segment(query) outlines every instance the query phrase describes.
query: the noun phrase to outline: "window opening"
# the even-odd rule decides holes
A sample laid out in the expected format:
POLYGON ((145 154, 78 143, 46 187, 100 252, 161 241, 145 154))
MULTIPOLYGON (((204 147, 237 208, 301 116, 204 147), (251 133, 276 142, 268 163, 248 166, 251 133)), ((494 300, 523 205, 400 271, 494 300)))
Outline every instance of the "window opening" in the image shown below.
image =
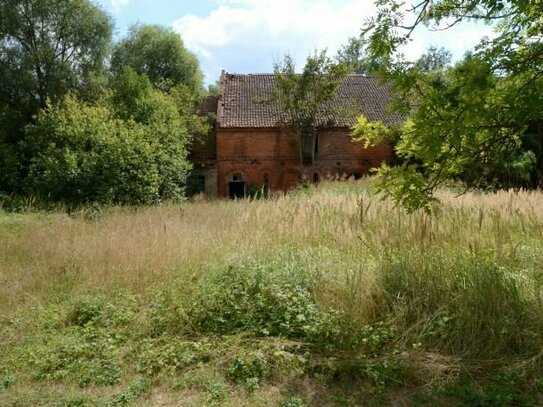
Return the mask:
POLYGON ((263 175, 263 189, 266 194, 269 190, 269 177, 267 173, 263 175))
POLYGON ((314 150, 313 142, 313 138, 311 134, 304 134, 302 137, 302 157, 303 165, 311 165, 313 162, 313 155, 314 157, 313 148, 314 150))

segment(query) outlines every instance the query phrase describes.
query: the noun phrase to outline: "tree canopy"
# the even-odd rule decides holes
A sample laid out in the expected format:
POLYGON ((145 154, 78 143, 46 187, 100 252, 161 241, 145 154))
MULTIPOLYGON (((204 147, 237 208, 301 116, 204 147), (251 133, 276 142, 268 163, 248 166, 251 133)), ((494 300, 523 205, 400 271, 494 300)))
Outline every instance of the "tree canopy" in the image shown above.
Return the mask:
POLYGON ((346 67, 350 73, 371 75, 377 72, 381 64, 380 59, 372 59, 367 56, 365 52, 365 43, 363 37, 350 37, 345 45, 341 46, 336 55, 336 61, 346 67))
POLYGON ((50 102, 57 102, 70 90, 77 88, 82 89, 88 82, 93 74, 102 72, 104 65, 104 59, 109 49, 112 30, 112 23, 108 15, 97 6, 87 0, 1 0, 0 5, 0 75, 2 79, 0 86, 0 103, 18 111, 34 113, 36 106, 43 108, 50 102))
POLYGON ((104 62, 110 47, 112 28, 112 22, 103 10, 88 0, 0 0, 0 97, 0 191, 20 191, 19 177, 26 172, 28 161, 19 148, 24 136, 23 127, 30 122, 39 110, 61 101, 66 93, 71 91, 83 96, 93 92, 93 80, 104 72, 104 62))
POLYGON ((120 40, 113 51, 112 40, 113 24, 109 16, 91 0, 0 0, 0 160, 0 197, 32 195, 44 202, 61 202, 71 205, 90 203, 149 203, 164 199, 180 199, 183 195, 190 165, 187 158, 188 145, 192 137, 206 129, 195 113, 202 94, 202 78, 197 59, 184 48, 181 38, 170 30, 157 26, 133 26, 126 38, 120 40), (113 63, 111 70, 106 69, 111 59, 113 63))
MULTIPOLYGON (((383 62, 380 72, 384 80, 389 81, 399 97, 393 107, 407 118, 397 148, 397 153, 403 161, 402 165, 394 168, 382 167, 379 172, 378 189, 409 209, 428 208, 436 188, 451 177, 465 180, 468 187, 492 184, 499 186, 508 186, 507 180, 526 181, 540 157, 534 157, 534 151, 524 149, 526 135, 529 129, 537 128, 543 117, 543 27, 540 2, 527 0, 512 2, 492 0, 424 0, 406 11, 403 3, 392 0, 378 0, 379 14, 366 23, 363 33, 368 45, 366 51, 371 58, 380 58, 383 62), (489 23, 495 23, 496 35, 493 39, 484 39, 472 53, 452 67, 428 70, 419 63, 407 61, 401 53, 401 46, 408 42, 413 32, 421 25, 444 28, 461 23, 466 20, 478 20, 489 23)), ((356 137, 370 143, 380 142, 380 138, 363 123, 356 128, 356 137)))
POLYGON ((316 130, 318 126, 323 124, 318 122, 319 116, 326 116, 326 103, 336 98, 338 89, 341 85, 348 71, 348 67, 344 64, 335 62, 327 56, 326 51, 321 51, 309 56, 301 73, 296 73, 296 65, 293 59, 287 55, 282 62, 274 66, 275 84, 272 99, 264 102, 279 102, 286 114, 280 119, 286 131, 298 141, 300 148, 300 158, 301 162, 308 160, 313 161, 316 138, 316 130))
POLYGON ((128 35, 117 44, 114 49, 111 62, 112 70, 116 73, 120 73, 125 66, 129 66, 138 73, 147 75, 153 84, 165 89, 182 84, 194 91, 201 89, 203 77, 196 57, 186 49, 180 36, 170 29, 155 25, 135 25, 130 28, 128 35))
POLYGON ((54 202, 60 201, 72 205, 95 202, 100 203, 143 204, 156 202, 163 199, 179 199, 183 197, 189 168, 187 147, 195 131, 202 130, 193 112, 193 101, 190 95, 173 91, 166 93, 155 89, 146 76, 137 74, 130 68, 125 68, 117 79, 117 85, 101 102, 87 103, 70 96, 66 97, 59 106, 40 112, 35 123, 28 126, 26 130, 32 140, 30 174, 26 183, 29 193, 54 202))
POLYGON ((443 47, 430 46, 427 50, 415 63, 415 67, 423 71, 432 71, 444 69, 450 65, 452 58, 451 52, 447 50, 443 47))

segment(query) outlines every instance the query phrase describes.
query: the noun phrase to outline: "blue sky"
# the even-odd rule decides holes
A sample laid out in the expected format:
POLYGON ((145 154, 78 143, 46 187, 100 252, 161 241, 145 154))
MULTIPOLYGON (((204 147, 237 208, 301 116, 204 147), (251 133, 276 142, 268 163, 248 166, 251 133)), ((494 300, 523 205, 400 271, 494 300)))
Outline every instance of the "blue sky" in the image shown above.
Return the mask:
MULTIPOLYGON (((232 73, 257 73, 272 72, 274 62, 279 62, 286 53, 292 55, 298 63, 302 64, 306 56, 315 49, 327 48, 332 56, 350 36, 357 36, 365 20, 376 11, 372 0, 136 0, 97 0, 116 21, 116 36, 123 36, 132 23, 157 24, 173 28, 183 39, 187 47, 198 56, 207 83, 213 83, 219 76, 222 69, 232 73)), ((403 50, 408 57, 416 58, 430 45, 444 46, 453 52, 453 56, 457 59, 476 44, 482 36, 491 34, 490 27, 464 23, 452 30, 433 32, 419 29, 412 42, 403 50)))

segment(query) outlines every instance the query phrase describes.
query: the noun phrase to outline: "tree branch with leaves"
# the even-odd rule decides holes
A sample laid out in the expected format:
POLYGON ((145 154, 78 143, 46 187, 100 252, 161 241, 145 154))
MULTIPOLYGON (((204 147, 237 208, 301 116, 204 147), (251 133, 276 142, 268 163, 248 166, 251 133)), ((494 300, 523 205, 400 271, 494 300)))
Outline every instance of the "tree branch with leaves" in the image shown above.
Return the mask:
MULTIPOLYGON (((526 174, 540 157, 534 159, 533 152, 521 149, 528 128, 543 120, 543 66, 540 62, 543 55, 543 21, 540 17, 542 2, 523 0, 513 2, 497 0, 424 0, 411 7, 394 0, 378 0, 379 11, 376 17, 367 21, 362 33, 367 44, 366 53, 372 58, 380 58, 383 62, 379 74, 389 83, 398 97, 391 108, 402 113, 408 120, 395 150, 404 163, 395 168, 382 167, 378 173, 377 189, 411 211, 422 208, 429 210, 435 190, 450 178, 461 178, 468 188, 488 185, 503 186, 511 185, 505 179, 517 178, 517 185, 528 179, 526 174), (468 20, 495 24, 496 36, 492 39, 483 39, 473 52, 454 66, 427 70, 419 63, 406 60, 402 54, 402 46, 409 42, 413 33, 422 25, 435 29, 445 29, 468 20)), ((367 136, 363 127, 358 126, 356 134, 359 139, 373 143, 379 142, 378 138, 367 136)), ((431 65, 440 59, 431 58, 426 61, 431 65)))

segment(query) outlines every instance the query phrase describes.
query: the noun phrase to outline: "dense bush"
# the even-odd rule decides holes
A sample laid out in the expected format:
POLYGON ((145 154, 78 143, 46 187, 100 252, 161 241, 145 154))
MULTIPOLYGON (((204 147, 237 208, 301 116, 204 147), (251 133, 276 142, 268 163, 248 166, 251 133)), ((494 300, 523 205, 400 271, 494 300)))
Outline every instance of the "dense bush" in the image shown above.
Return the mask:
POLYGON ((27 128, 27 152, 31 159, 30 172, 26 184, 28 191, 49 201, 62 202, 72 205, 95 202, 101 203, 140 204, 157 202, 162 199, 179 199, 183 197, 186 179, 190 166, 187 160, 187 146, 190 136, 185 120, 179 113, 176 102, 172 96, 153 90, 147 80, 136 76, 134 79, 143 83, 143 90, 129 101, 140 108, 131 115, 126 112, 127 103, 111 103, 119 99, 119 92, 98 105, 89 105, 68 96, 60 107, 40 112, 35 123, 27 128))
POLYGON ((367 354, 380 354, 395 338, 395 331, 382 322, 371 324, 361 324, 351 319, 346 313, 333 309, 321 309, 312 294, 314 281, 310 280, 300 264, 279 260, 265 264, 248 264, 229 268, 202 280, 187 309, 187 316, 193 328, 200 332, 229 335, 244 332, 263 337, 278 337, 296 339, 311 343, 328 352, 333 353, 339 351, 357 351, 367 354))
POLYGON ((309 291, 308 282, 302 275, 289 274, 275 270, 277 263, 264 266, 255 264, 241 267, 231 267, 201 282, 200 288, 188 310, 192 322, 198 330, 219 333, 232 333, 249 330, 263 336, 306 337, 322 317, 309 291))

